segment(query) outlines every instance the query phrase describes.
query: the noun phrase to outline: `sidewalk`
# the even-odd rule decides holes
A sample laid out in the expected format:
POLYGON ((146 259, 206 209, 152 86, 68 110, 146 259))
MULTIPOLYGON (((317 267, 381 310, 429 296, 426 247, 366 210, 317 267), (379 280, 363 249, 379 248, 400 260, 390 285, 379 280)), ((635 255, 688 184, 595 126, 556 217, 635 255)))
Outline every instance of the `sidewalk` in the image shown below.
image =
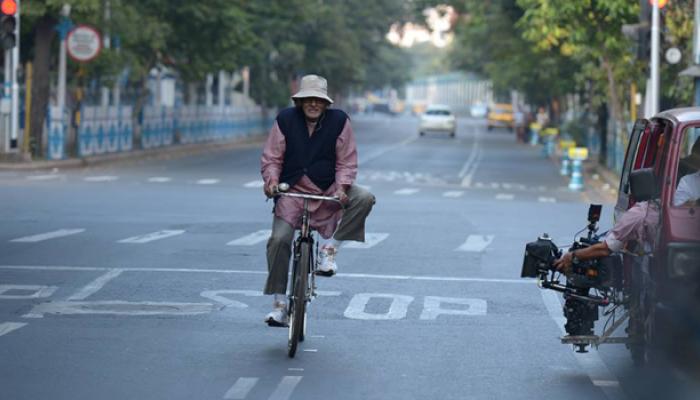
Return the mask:
POLYGON ((24 158, 21 154, 6 154, 0 155, 0 171, 17 170, 35 170, 59 168, 78 168, 109 163, 153 159, 167 159, 230 150, 236 148, 261 145, 267 134, 263 133, 229 141, 216 141, 200 143, 169 146, 144 150, 134 150, 126 152, 104 154, 80 158, 72 158, 61 160, 33 160, 24 158))

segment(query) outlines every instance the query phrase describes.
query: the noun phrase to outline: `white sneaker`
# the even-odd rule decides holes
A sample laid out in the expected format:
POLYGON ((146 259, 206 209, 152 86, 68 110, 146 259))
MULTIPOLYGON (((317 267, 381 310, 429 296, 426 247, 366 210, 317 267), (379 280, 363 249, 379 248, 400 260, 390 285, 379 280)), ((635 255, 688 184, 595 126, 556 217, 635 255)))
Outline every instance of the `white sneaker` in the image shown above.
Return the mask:
POLYGON ((319 257, 317 265, 318 267, 316 271, 317 275, 330 277, 336 273, 338 268, 335 259, 337 253, 337 249, 332 246, 323 246, 319 252, 319 257))
POLYGON ((273 303, 273 311, 267 314, 265 321, 269 326, 276 327, 288 327, 287 307, 286 303, 278 302, 273 303))

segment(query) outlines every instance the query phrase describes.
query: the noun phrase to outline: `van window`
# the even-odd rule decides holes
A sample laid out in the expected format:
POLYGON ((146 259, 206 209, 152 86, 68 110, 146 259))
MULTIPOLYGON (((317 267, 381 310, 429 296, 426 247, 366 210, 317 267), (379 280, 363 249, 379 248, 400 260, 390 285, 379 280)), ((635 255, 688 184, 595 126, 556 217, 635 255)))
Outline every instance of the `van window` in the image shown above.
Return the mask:
POLYGON ((677 177, 676 188, 673 199, 673 205, 677 207, 687 207, 695 204, 700 198, 700 127, 687 127, 682 133, 680 140, 679 162, 677 168, 677 177))

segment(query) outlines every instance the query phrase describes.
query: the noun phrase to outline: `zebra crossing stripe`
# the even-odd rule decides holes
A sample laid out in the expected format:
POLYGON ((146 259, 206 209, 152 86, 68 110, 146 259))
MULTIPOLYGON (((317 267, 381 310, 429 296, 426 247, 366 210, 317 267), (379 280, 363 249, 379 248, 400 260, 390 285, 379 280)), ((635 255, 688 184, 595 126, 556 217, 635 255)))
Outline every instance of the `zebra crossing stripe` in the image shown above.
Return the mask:
POLYGON ((161 183, 163 183, 168 182, 172 180, 172 178, 166 177, 152 177, 148 179, 148 182, 161 183))
POLYGON ((359 249, 365 249, 373 247, 387 238, 390 235, 387 233, 366 233, 365 238, 365 242, 356 242, 354 241, 342 244, 342 248, 359 249))
POLYGON ((445 197, 454 198, 461 197, 464 193, 464 191, 446 191, 448 192, 444 192, 443 195, 445 197))
POLYGON ((540 202, 551 203, 556 203, 556 198, 550 197, 538 197, 538 201, 540 202))
POLYGON ((85 231, 85 229, 61 229, 59 230, 31 236, 23 237, 11 240, 11 242, 15 242, 32 243, 67 236, 77 234, 85 231))
POLYGON ((251 246, 267 240, 271 236, 272 231, 268 229, 264 230, 260 230, 243 237, 238 238, 227 243, 227 245, 232 246, 251 246))
POLYGON ((492 243, 494 239, 494 235, 469 235, 465 243, 458 247, 455 251, 476 252, 482 252, 492 243))
POLYGON ((295 388, 303 378, 302 376, 284 376, 282 380, 276 389, 273 393, 269 398, 269 400, 288 400, 291 396, 295 388))
POLYGON ((84 181, 91 182, 105 182, 114 181, 119 179, 119 177, 115 176, 90 176, 84 178, 84 181))
POLYGON ((197 181, 196 184, 203 185, 211 185, 219 183, 221 181, 218 179, 201 179, 197 181))
POLYGON ((256 180, 244 184, 244 187, 251 188, 260 188, 264 186, 264 181, 260 180, 256 180))
POLYGON ((415 188, 404 188, 394 192, 394 194, 399 195, 410 195, 419 192, 419 189, 415 188))
POLYGON ((258 382, 259 378, 240 377, 236 382, 227 392, 224 396, 224 399, 231 400, 241 400, 246 398, 249 393, 258 382))
POLYGON ((500 193, 495 196, 496 201, 497 200, 512 200, 514 199, 514 195, 513 194, 505 193, 500 193))
POLYGON ((26 179, 29 180, 48 180, 62 178, 63 176, 64 175, 51 174, 49 175, 35 175, 27 176, 26 179))
POLYGON ((183 230, 164 230, 160 231, 154 232, 139 236, 135 236, 117 241, 120 243, 124 243, 141 244, 150 242, 182 234, 186 231, 183 230))

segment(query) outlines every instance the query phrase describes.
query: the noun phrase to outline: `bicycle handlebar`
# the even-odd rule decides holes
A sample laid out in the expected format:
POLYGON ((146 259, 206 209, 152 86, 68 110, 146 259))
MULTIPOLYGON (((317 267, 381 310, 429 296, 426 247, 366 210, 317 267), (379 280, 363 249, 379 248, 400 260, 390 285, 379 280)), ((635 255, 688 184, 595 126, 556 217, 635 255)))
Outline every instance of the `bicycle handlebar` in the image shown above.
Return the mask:
POLYGON ((336 196, 327 196, 317 195, 306 193, 295 193, 287 192, 289 189, 289 185, 285 183, 281 183, 275 187, 275 196, 281 196, 294 197, 313 200, 334 201, 340 203, 340 199, 336 196))

